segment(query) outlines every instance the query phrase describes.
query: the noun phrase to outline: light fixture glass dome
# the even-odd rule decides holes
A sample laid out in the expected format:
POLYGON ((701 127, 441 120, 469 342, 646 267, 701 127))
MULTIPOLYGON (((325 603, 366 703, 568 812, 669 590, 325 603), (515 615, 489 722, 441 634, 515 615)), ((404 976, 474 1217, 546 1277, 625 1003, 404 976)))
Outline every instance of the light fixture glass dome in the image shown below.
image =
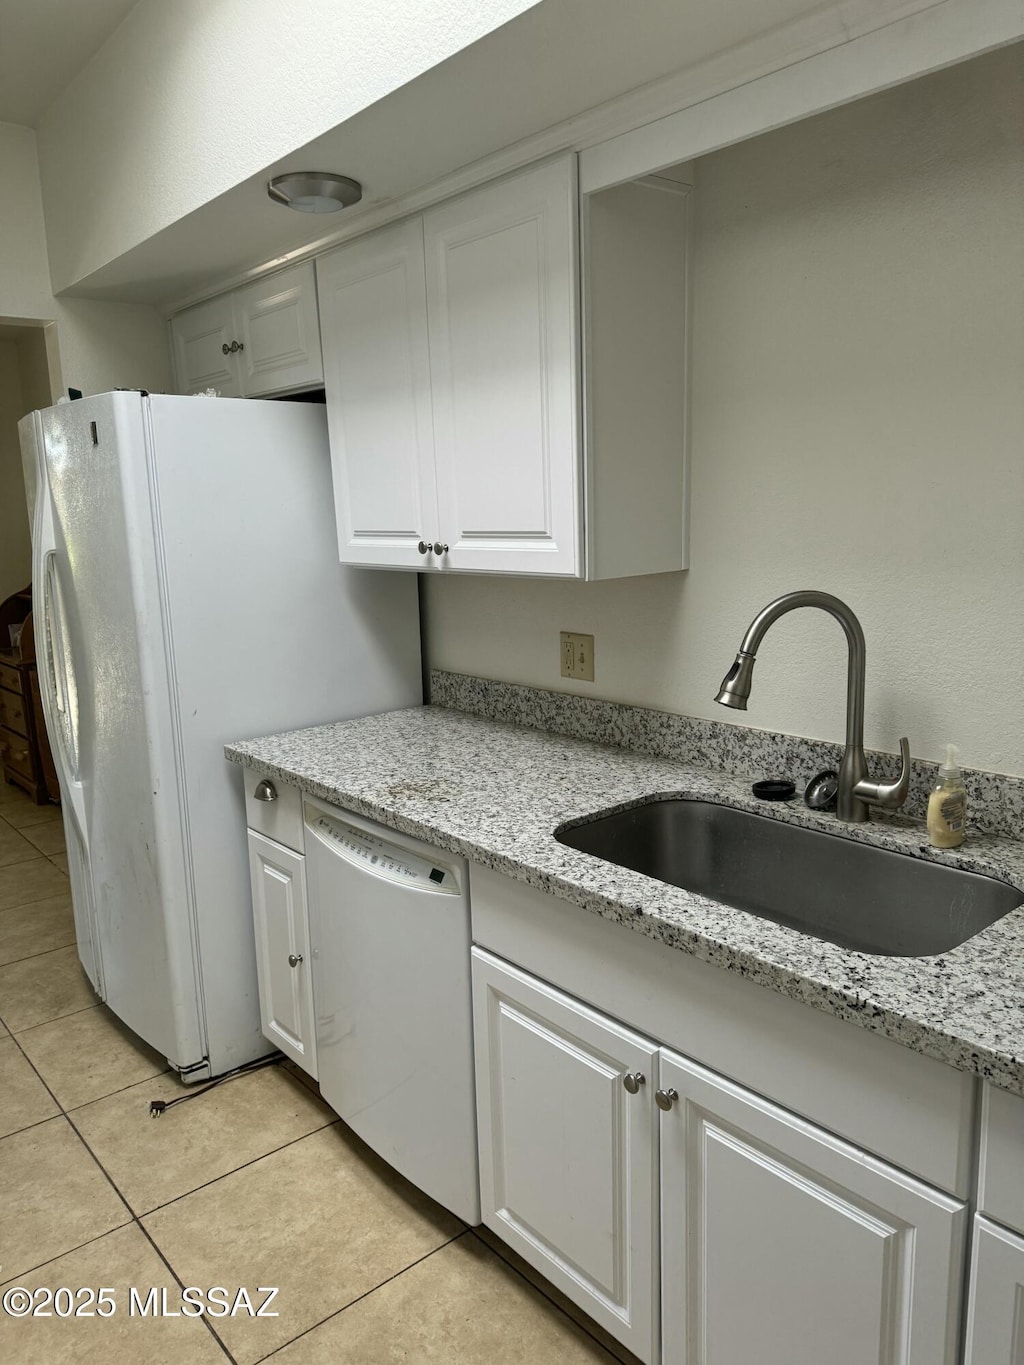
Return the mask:
POLYGON ((270 198, 276 202, 301 212, 316 213, 334 212, 359 202, 362 196, 362 189, 359 183, 349 178, 329 173, 311 172, 290 172, 271 178, 267 184, 267 192, 270 198))

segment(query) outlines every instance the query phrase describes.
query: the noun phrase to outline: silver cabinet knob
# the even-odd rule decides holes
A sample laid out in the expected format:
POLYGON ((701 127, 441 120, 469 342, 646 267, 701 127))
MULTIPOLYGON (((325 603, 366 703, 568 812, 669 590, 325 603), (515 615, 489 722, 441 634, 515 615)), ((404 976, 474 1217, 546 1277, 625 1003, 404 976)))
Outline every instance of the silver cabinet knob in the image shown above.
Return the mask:
POLYGON ((279 798, 274 785, 268 780, 262 780, 257 785, 253 793, 254 799, 264 802, 272 802, 279 798))
POLYGON ((430 544, 420 539, 417 546, 418 552, 423 555, 430 553, 432 548, 430 544))
POLYGON ((288 963, 293 969, 303 962, 303 954, 295 954, 293 953, 288 955, 288 963))
POLYGON ((244 344, 233 339, 230 349, 233 354, 244 350, 244 344))
POLYGON ((676 1088, 668 1088, 666 1089, 658 1089, 655 1094, 655 1100, 658 1107, 662 1110, 668 1112, 679 1098, 676 1088))
POLYGON ((646 1079, 643 1073, 639 1072, 626 1073, 623 1077, 623 1084, 625 1088, 630 1094, 635 1094, 639 1092, 640 1087, 646 1083, 646 1079))
POLYGON ((444 544, 439 541, 433 543, 433 552, 438 555, 445 554, 448 552, 449 548, 448 544, 444 544))
POLYGON ((225 356, 231 353, 231 346, 227 343, 222 343, 222 352, 225 356))

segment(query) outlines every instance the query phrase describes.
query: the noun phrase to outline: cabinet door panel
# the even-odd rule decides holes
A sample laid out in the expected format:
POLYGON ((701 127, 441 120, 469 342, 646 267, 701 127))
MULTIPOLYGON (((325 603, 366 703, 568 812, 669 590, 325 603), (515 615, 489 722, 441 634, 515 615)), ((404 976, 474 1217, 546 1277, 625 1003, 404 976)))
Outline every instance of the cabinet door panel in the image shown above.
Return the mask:
POLYGON ((655 1341, 656 1227, 653 1215, 655 1169, 652 1080, 655 1045, 528 976, 474 948, 473 973, 483 1221, 639 1357, 652 1359, 655 1341), (635 1095, 625 1091, 623 1074, 640 1071, 648 1080, 635 1095))
POLYGON ((237 338, 244 348, 239 354, 242 388, 247 397, 312 387, 322 382, 323 376, 313 265, 303 263, 238 290, 234 296, 237 338))
POLYGON ((419 554, 418 542, 435 542, 439 534, 436 500, 421 219, 416 218, 342 247, 316 262, 325 358, 325 381, 341 562, 423 569, 434 567, 433 557, 419 554))
POLYGON ((687 1060, 662 1051, 660 1086, 675 1089, 680 1098, 661 1121, 664 1361, 696 1365, 780 1365, 827 1360, 832 1365, 954 1365, 957 1347, 958 1297, 966 1215, 964 1206, 687 1060))
POLYGON ((242 393, 236 353, 224 354, 223 347, 231 345, 234 338, 234 315, 231 295, 223 295, 184 311, 170 322, 178 391, 189 396, 213 387, 224 397, 241 397, 242 393))
POLYGON ((578 484, 581 470, 578 446, 576 208, 574 160, 564 158, 479 190, 424 214, 431 371, 434 395, 436 461, 446 568, 572 575, 579 570, 578 484))
POLYGON ((303 857, 250 830, 248 835, 262 1029, 265 1036, 313 1077, 317 1075, 312 1001, 311 966, 308 943, 308 920, 303 857), (298 959, 295 965, 290 964, 289 957, 298 959))
POLYGON ((965 1365, 1024 1365, 1024 1240, 976 1215, 970 1283, 965 1365))

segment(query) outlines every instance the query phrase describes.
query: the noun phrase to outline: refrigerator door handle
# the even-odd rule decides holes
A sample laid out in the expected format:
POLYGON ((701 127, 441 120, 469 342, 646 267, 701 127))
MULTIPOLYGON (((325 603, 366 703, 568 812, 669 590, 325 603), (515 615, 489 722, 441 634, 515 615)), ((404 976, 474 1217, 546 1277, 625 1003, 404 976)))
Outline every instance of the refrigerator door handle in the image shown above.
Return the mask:
POLYGON ((76 811, 80 816, 81 786, 79 781, 78 744, 77 687, 67 639, 66 619, 56 571, 57 552, 51 549, 42 555, 43 612, 42 646, 43 664, 40 690, 47 727, 53 746, 55 758, 61 770, 59 775, 76 811))

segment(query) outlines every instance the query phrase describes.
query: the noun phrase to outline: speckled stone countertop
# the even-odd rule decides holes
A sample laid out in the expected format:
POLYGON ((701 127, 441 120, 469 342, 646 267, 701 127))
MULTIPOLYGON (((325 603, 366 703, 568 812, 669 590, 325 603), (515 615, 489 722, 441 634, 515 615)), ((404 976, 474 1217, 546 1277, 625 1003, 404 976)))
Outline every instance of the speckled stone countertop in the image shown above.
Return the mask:
POLYGON ((802 803, 764 803, 751 797, 749 780, 693 765, 482 718, 457 710, 428 706, 231 744, 224 751, 231 761, 263 770, 305 791, 521 880, 665 944, 838 1017, 876 1031, 920 1052, 1024 1095, 1024 907, 1013 911, 954 951, 926 958, 884 957, 851 951, 568 848, 552 837, 555 828, 581 817, 624 807, 656 794, 707 799, 994 876, 1024 890, 1024 842, 991 835, 975 836, 958 851, 930 850, 920 822, 880 821, 861 826, 838 825, 834 816, 809 812, 802 803))

